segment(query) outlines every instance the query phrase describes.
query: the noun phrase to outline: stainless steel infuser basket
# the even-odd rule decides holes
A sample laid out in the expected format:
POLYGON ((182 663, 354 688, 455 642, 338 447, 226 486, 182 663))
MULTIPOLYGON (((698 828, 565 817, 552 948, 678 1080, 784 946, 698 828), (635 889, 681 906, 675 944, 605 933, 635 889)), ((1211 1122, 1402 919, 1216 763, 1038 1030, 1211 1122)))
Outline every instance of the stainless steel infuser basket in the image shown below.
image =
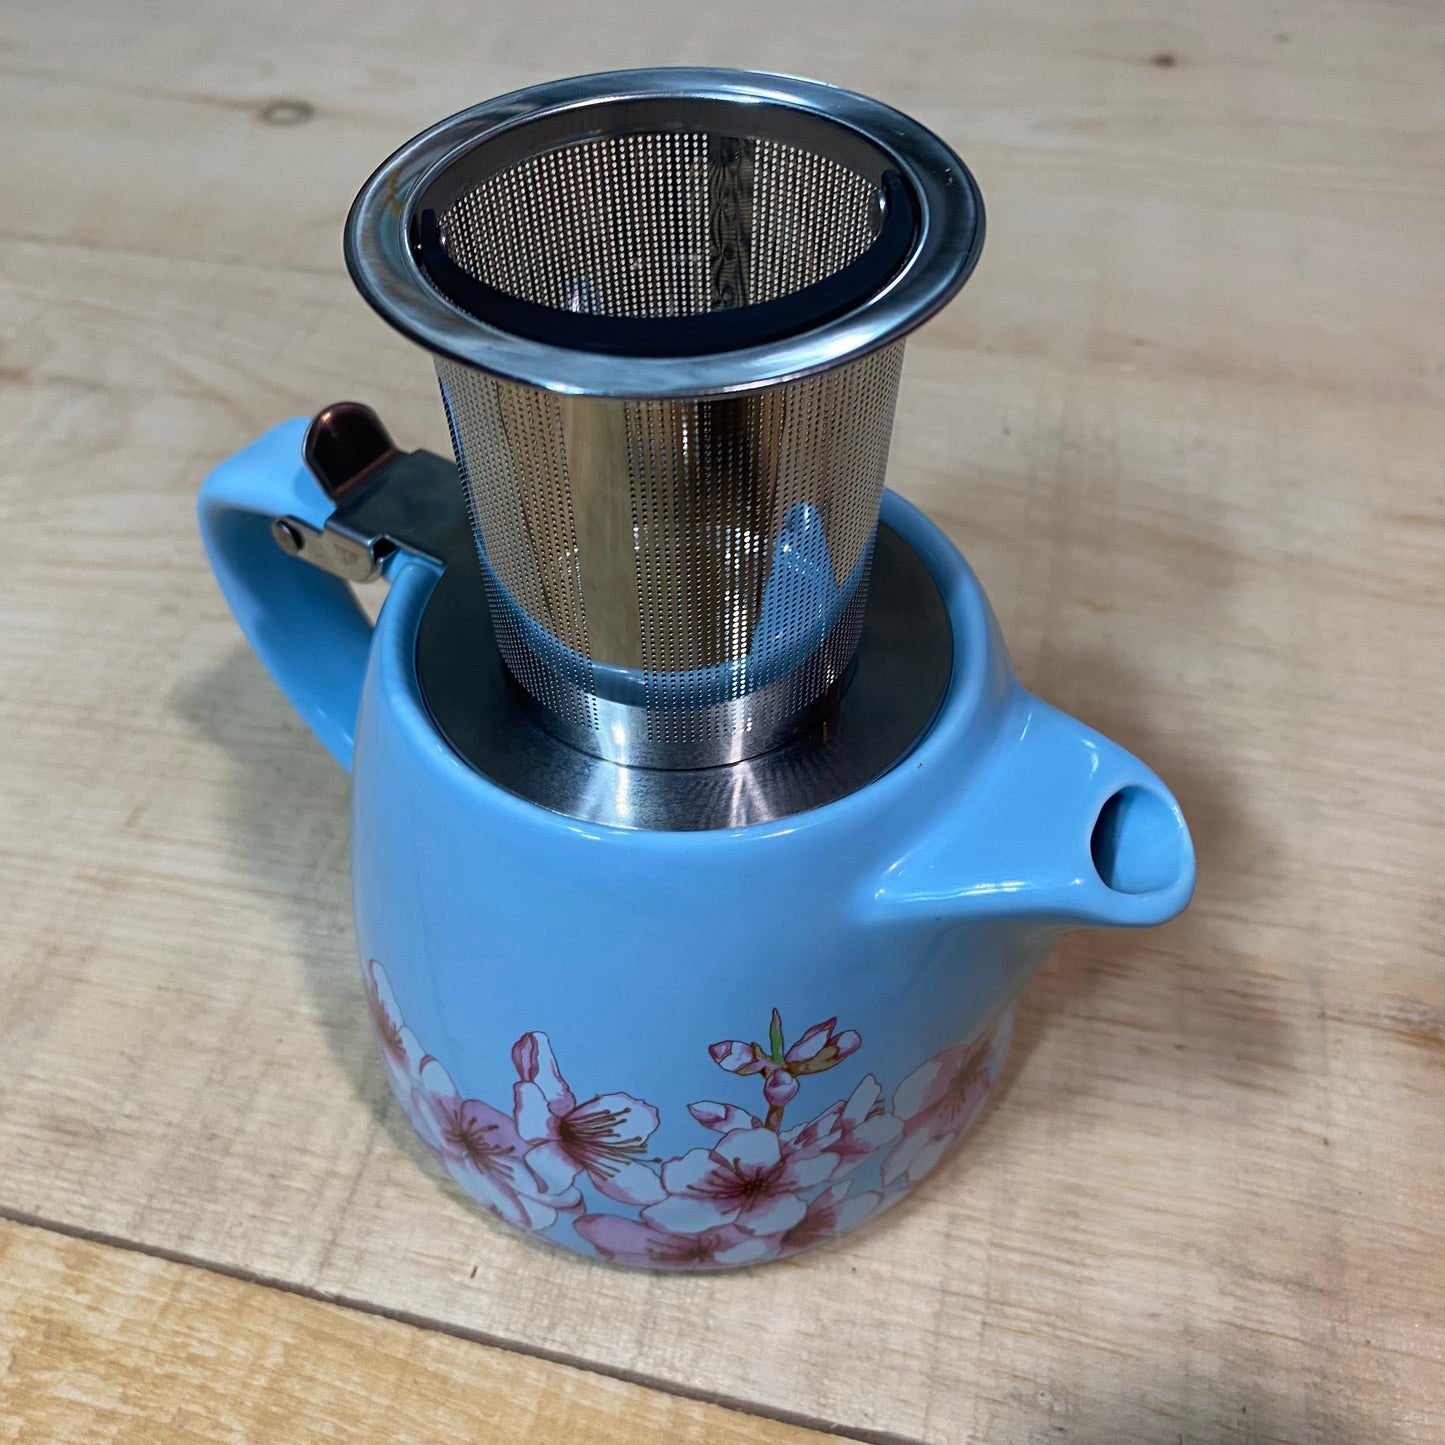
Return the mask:
POLYGON ((982 206, 971 175, 949 147, 911 119, 870 99, 818 83, 747 72, 690 69, 619 72, 541 85, 474 107, 422 133, 384 163, 357 198, 346 227, 347 262, 361 291, 386 320, 433 352, 501 655, 536 718, 553 734, 597 757, 624 764, 693 769, 754 757, 787 742, 834 706, 847 684, 862 625, 905 335, 943 305, 967 279, 983 239, 982 206))

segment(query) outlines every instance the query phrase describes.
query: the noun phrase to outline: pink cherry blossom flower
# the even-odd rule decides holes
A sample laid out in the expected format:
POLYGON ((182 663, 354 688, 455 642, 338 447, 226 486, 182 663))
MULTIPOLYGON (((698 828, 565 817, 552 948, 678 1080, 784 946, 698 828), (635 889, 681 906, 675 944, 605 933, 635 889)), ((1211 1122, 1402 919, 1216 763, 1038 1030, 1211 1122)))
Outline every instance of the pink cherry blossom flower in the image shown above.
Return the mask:
POLYGON ((897 1089, 894 1096, 894 1111, 904 1123, 901 1137, 884 1162, 881 1179, 885 1187, 904 1175, 913 1182, 929 1172, 972 1122, 987 1097, 991 1085, 990 1066, 995 1034, 992 1030, 971 1042, 942 1052, 915 1070, 897 1089))
POLYGON ((689 1111, 698 1123, 720 1134, 727 1134, 736 1130, 763 1127, 763 1121, 745 1110, 732 1105, 709 1101, 698 1101, 688 1106, 689 1111))
POLYGON ((765 1100, 768 1106, 767 1127, 776 1128, 786 1106, 798 1093, 799 1085, 782 1058, 782 1028, 780 1016, 775 1008, 772 1015, 770 1039, 771 1055, 759 1043, 725 1039, 709 1046, 709 1054, 722 1069, 744 1076, 762 1073, 765 1100))
POLYGON ((709 1054, 720 1067, 730 1072, 747 1075, 764 1071, 769 1065, 768 1057, 759 1044, 735 1040, 724 1040, 709 1045, 709 1054))
POLYGON ((364 966, 363 976, 372 1023, 387 1071, 393 1086, 403 1100, 407 1099, 416 1083, 421 1062, 425 1052, 414 1034, 405 1024, 385 970, 379 962, 373 959, 364 966))
POLYGON ((836 1016, 808 1029, 790 1048, 786 1047, 781 1016, 775 1007, 771 1015, 767 1048, 758 1043, 739 1040, 723 1040, 710 1045, 709 1052, 715 1062, 727 1071, 743 1075, 763 1074, 765 1100, 768 1107, 767 1126, 775 1130, 780 1127, 785 1108, 798 1095, 801 1077, 830 1070, 860 1047, 862 1038, 854 1031, 836 1032, 836 1016))
POLYGON ((800 1192, 827 1180, 838 1166, 835 1156, 821 1151, 810 1157, 798 1156, 785 1147, 773 1130, 765 1127, 736 1130, 722 1137, 711 1149, 696 1149, 663 1165, 662 1178, 668 1197, 642 1210, 644 1220, 677 1233, 693 1234, 733 1223, 748 1234, 765 1235, 783 1233, 801 1220, 806 1210, 800 1192))
POLYGON ((830 1069, 856 1051, 861 1046, 861 1037, 856 1031, 835 1032, 837 1020, 835 1016, 810 1028, 785 1052, 784 1061, 791 1074, 798 1076, 822 1072, 830 1069))
POLYGON ((646 1267, 686 1270, 710 1269, 751 1263, 776 1254, 776 1243, 747 1233, 735 1225, 725 1225, 693 1233, 677 1233, 643 1221, 613 1215, 583 1215, 573 1222, 576 1232, 606 1258, 619 1263, 646 1267))
POLYGON ((807 1157, 820 1153, 830 1154, 837 1159, 836 1178, 849 1174, 880 1149, 897 1139, 903 1127, 902 1122, 883 1107, 881 1085, 870 1074, 862 1080, 847 1100, 833 1104, 815 1119, 784 1135, 785 1142, 797 1154, 807 1157))
POLYGON ((800 1087, 799 1080, 785 1068, 771 1068, 765 1073, 763 1090, 765 1099, 770 1109, 782 1110, 798 1094, 800 1087))
POLYGON ((444 1067, 430 1055, 423 1060, 412 1096, 412 1119, 425 1141, 431 1146, 451 1175, 471 1196, 518 1228, 531 1231, 546 1229, 555 1221, 557 1212, 579 1208, 582 1200, 576 1190, 550 1191, 525 1163, 527 1147, 516 1131, 513 1120, 482 1101, 462 1098, 444 1067))
POLYGON ((836 1032, 836 1016, 810 1028, 789 1048, 784 1051, 783 1025, 779 1011, 774 1009, 771 1016, 768 1049, 757 1043, 738 1040, 722 1040, 711 1045, 708 1051, 716 1063, 727 1071, 743 1075, 763 1073, 771 1078, 779 1072, 798 1077, 828 1070, 857 1050, 861 1044, 860 1034, 851 1030, 836 1032))
POLYGON ((849 1183, 845 1181, 829 1185, 808 1203, 804 1217, 780 1238, 779 1243, 781 1253, 794 1253, 829 1240, 849 1230, 873 1214, 882 1202, 883 1195, 875 1190, 848 1197, 849 1183))
POLYGON ((603 1094, 579 1103, 560 1071, 545 1033, 526 1033, 516 1043, 511 1054, 520 1080, 514 1087, 514 1109, 517 1132, 528 1145, 526 1164, 555 1192, 570 1188, 579 1174, 584 1172, 601 1193, 619 1202, 640 1205, 659 1202, 665 1193, 657 1174, 642 1161, 648 1140, 659 1124, 659 1115, 652 1106, 624 1093, 603 1094))

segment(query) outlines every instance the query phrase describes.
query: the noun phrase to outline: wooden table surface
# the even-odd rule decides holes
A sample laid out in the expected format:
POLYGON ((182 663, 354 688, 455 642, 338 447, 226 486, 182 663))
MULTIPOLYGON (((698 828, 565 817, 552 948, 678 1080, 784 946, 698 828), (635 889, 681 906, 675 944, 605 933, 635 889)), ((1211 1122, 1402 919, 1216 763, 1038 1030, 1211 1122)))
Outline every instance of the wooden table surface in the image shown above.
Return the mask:
POLYGON ((701 8, 612 0, 431 0, 430 4, 69 0, 0 8, 0 521, 0 1440, 804 1441, 812 1429, 868 1441, 1382 1445, 1445 1439, 1445 122, 1445 16, 1436 0, 1090 0, 741 1, 701 8), (939 130, 976 168, 991 212, 984 262, 964 296, 910 344, 889 481, 948 528, 991 591, 1024 682, 1149 759, 1180 796, 1199 847, 1200 891, 1186 916, 1155 933, 1074 937, 1030 988, 1005 1084, 964 1151, 879 1226, 813 1257, 727 1277, 658 1278, 590 1265, 534 1246, 480 1217, 409 1138, 372 1050, 349 924, 346 782, 248 654, 206 570, 192 520, 195 488, 212 465, 279 419, 348 395, 374 402, 405 444, 447 445, 429 365, 354 296, 340 261, 340 223, 358 183, 403 138, 472 101, 539 79, 617 65, 735 63, 817 75, 879 95, 939 130))

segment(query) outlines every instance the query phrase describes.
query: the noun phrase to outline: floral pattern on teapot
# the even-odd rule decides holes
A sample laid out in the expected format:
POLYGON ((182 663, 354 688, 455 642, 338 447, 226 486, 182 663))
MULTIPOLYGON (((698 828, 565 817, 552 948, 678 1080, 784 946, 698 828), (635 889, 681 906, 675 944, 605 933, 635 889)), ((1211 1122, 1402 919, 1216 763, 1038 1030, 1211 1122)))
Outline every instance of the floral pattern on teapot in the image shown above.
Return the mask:
POLYGON ((473 1199, 516 1228, 540 1234, 563 1222, 599 1256, 622 1264, 665 1269, 707 1269, 772 1260, 821 1243, 860 1224, 926 1174, 973 1123, 995 1080, 1008 1039, 1012 1008, 974 1040, 932 1056, 898 1085, 889 1101, 872 1074, 804 1123, 789 1120, 811 1078, 827 1072, 862 1048, 861 1035, 828 1018, 787 1043, 780 1013, 773 1009, 766 1043, 724 1039, 708 1049, 722 1071, 760 1083, 761 1115, 732 1103, 698 1101, 687 1106, 693 1120, 712 1137, 680 1156, 663 1160, 647 1148, 661 1120, 654 1105, 619 1091, 580 1099, 563 1074, 545 1032, 526 1032, 511 1048, 517 1078, 508 1110, 461 1094, 444 1064, 406 1026, 382 964, 372 959, 364 969, 370 1012, 393 1090, 429 1151, 473 1199), (855 1175, 868 1163, 878 1164, 877 1187, 854 1192, 855 1175), (603 1200, 626 1211, 602 1210, 603 1200))

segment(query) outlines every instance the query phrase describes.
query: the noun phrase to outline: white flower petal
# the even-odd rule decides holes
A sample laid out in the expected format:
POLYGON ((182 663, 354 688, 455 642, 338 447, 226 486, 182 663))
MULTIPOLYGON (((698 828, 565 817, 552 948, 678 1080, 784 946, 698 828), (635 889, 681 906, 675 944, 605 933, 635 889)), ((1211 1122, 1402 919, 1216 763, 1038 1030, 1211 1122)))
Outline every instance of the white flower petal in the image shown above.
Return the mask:
POLYGON ((678 1158, 665 1162, 662 1167, 662 1176, 664 1185, 668 1194, 677 1195, 687 1193, 696 1189, 716 1171, 722 1167, 708 1149, 695 1149, 678 1158))
POLYGON ((713 1255, 714 1262, 721 1265, 744 1265, 774 1256, 777 1251, 777 1244, 768 1238, 757 1236, 745 1236, 736 1243, 717 1249, 713 1255))
MULTIPOLYGON (((534 1212, 526 1207, 517 1192, 498 1180, 475 1169, 466 1160, 450 1155, 444 1162, 449 1173, 467 1194, 514 1227, 530 1230, 537 1226, 532 1223, 534 1212)), ((545 1208, 545 1213, 555 1218, 554 1211, 545 1208)))
POLYGON ((839 1206, 836 1215, 836 1232, 840 1233, 855 1227, 873 1215, 882 1203, 882 1194, 876 1191, 869 1191, 843 1201, 839 1206))
POLYGON ((740 1228, 757 1235, 774 1235, 786 1232, 804 1217, 807 1208, 797 1193, 786 1192, 760 1197, 738 1212, 736 1222, 740 1228))
POLYGON ((402 1015, 397 1003, 386 971, 379 961, 373 959, 368 962, 367 969, 370 976, 370 981, 378 1002, 387 1015, 399 1023, 402 1021, 402 1015))
POLYGON ((403 1024, 399 1030, 399 1037, 406 1059, 407 1077, 413 1081, 419 1081, 420 1067, 425 1056, 425 1050, 411 1029, 403 1024))
POLYGON ((738 1213, 736 1205, 720 1206, 716 1201, 680 1195, 671 1195, 643 1210, 642 1217, 654 1225, 677 1233, 694 1234, 732 1222, 738 1213))
POLYGON ((859 1083, 841 1110, 841 1118, 856 1127, 865 1121, 869 1113, 878 1102, 882 1093, 881 1086, 876 1078, 870 1074, 859 1083))
POLYGON ((661 1180, 650 1167, 635 1161, 620 1165, 612 1173, 593 1172, 588 1175, 597 1189, 604 1195, 618 1202, 635 1205, 653 1205, 667 1196, 661 1180))
POLYGON ((549 1103, 564 1102, 569 1110, 574 1100, 566 1081, 561 1074, 547 1034, 543 1032, 533 1033, 537 1049, 537 1065, 535 1082, 549 1103))
POLYGON ((578 1166, 564 1149, 555 1141, 548 1141, 528 1150, 525 1156, 525 1164, 543 1185, 543 1192, 549 1195, 563 1192, 572 1186, 579 1172, 578 1166))
POLYGON ((949 1065, 946 1056, 940 1055, 923 1064, 905 1079, 895 1092, 893 1103, 893 1112, 906 1120, 927 1108, 931 1102, 930 1095, 949 1065))
POLYGON ((556 1220, 557 1210, 552 1204, 534 1196, 519 1193, 513 1196, 518 1211, 521 1217, 520 1227, 532 1232, 544 1230, 550 1227, 556 1220))
POLYGON ((852 1138, 866 1147, 875 1150, 889 1143, 902 1132, 903 1122, 894 1115, 884 1114, 865 1121, 854 1128, 852 1138))
POLYGON ((928 1140, 928 1136, 924 1130, 917 1130, 911 1134, 905 1130, 902 1136, 884 1161, 881 1173, 882 1183, 887 1186, 908 1173, 913 1162, 920 1150, 928 1140))
POLYGON ((831 1031, 836 1022, 836 1017, 811 1027, 786 1051, 785 1058, 788 1063, 806 1062, 816 1057, 831 1037, 831 1031))
POLYGON ((520 1082, 514 1086, 513 1094, 515 1123, 519 1134, 524 1140, 541 1141, 551 1137, 555 1120, 542 1089, 535 1083, 520 1082))
POLYGON ((781 1158, 778 1136, 772 1130, 765 1128, 754 1128, 745 1130, 737 1130, 723 1137, 714 1147, 713 1152, 719 1157, 740 1166, 756 1168, 770 1168, 778 1164, 781 1158))
POLYGON ((908 1177, 911 1182, 917 1182, 930 1173, 943 1157, 959 1139, 961 1133, 950 1133, 926 1139, 914 1156, 908 1167, 908 1177))
POLYGON ((784 1176, 791 1186, 798 1189, 810 1188, 832 1177, 839 1166, 838 1155, 825 1151, 813 1155, 795 1156, 786 1161, 784 1176))
POLYGON ((609 1113, 614 1116, 609 1135, 614 1141, 635 1140, 645 1142, 659 1126, 659 1114, 652 1105, 624 1093, 614 1093, 600 1096, 577 1107, 576 1113, 583 1118, 609 1113))
POLYGON ((424 1091, 439 1100, 460 1102, 460 1096, 457 1089, 445 1067, 434 1056, 425 1056, 419 1068, 418 1075, 420 1086, 424 1091))
POLYGON ((443 1133, 445 1122, 444 1110, 440 1109, 434 1096, 420 1087, 414 1087, 410 1093, 408 1116, 422 1139, 434 1150, 440 1150, 444 1148, 443 1133))
POLYGON ((700 1101, 689 1105, 689 1111, 699 1124, 721 1134, 726 1134, 736 1130, 760 1127, 760 1121, 746 1111, 733 1105, 709 1101, 700 1101))

